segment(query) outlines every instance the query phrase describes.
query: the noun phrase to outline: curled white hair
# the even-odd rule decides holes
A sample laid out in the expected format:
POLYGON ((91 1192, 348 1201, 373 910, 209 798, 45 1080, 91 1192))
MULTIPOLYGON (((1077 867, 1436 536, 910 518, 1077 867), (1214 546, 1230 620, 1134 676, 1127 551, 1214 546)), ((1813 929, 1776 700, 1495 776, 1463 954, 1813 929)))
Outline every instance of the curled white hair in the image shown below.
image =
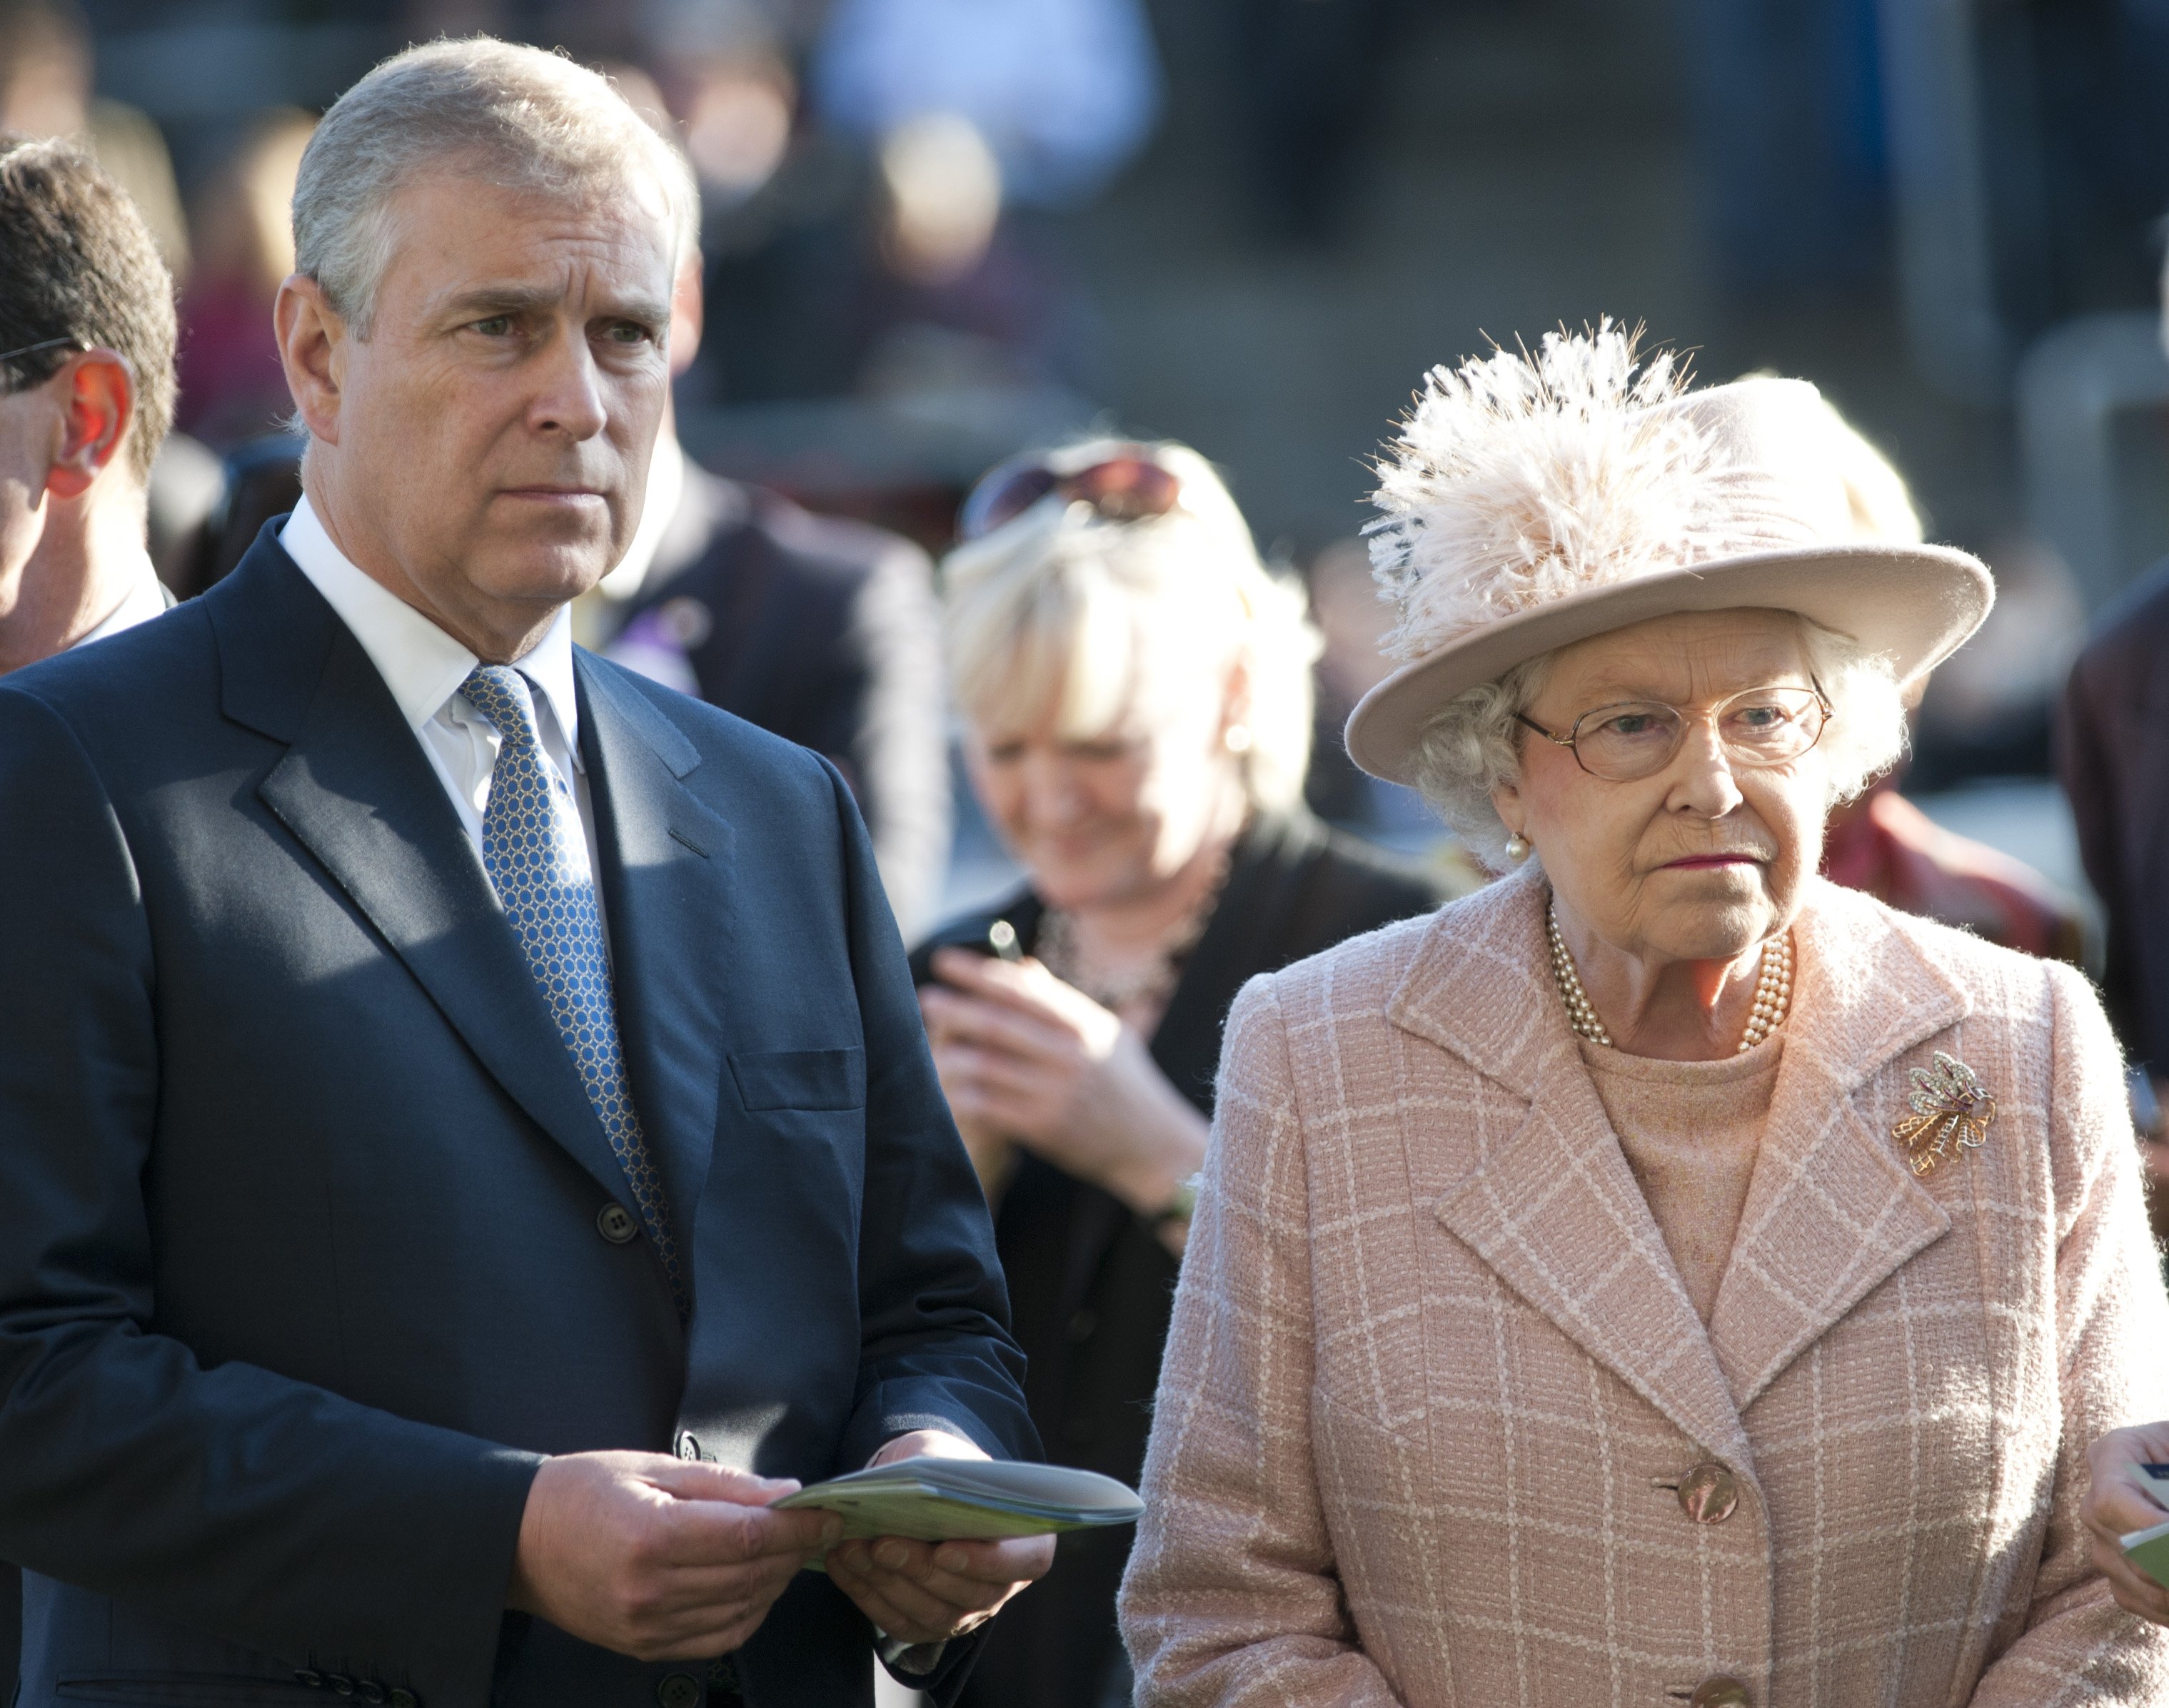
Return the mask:
MULTIPOLYGON (((1507 832, 1492 801, 1494 790, 1518 780, 1523 742, 1532 734, 1519 721, 1544 687, 1555 654, 1544 654, 1460 694, 1434 715, 1418 741, 1417 787, 1426 801, 1479 859, 1495 870, 1506 869, 1507 832)), ((1810 673, 1831 702, 1832 710, 1815 750, 1822 758, 1828 780, 1826 809, 1857 796, 1903 755, 1908 738, 1902 692, 1889 657, 1804 617, 1788 613, 1797 625, 1810 673)))
MULTIPOLYGON (((942 564, 944 640, 953 694, 964 715, 983 726, 1028 726, 1053 710, 1057 729, 1067 737, 1087 741, 1105 733, 1139 699, 1165 691, 1185 678, 1242 666, 1249 681, 1248 747, 1239 757, 1246 797, 1257 810, 1285 810, 1301 798, 1314 726, 1311 668, 1321 647, 1299 589, 1266 570, 1234 500, 1205 459, 1182 444, 1158 444, 1152 453, 1180 481, 1180 503, 1164 516, 1110 521, 1088 504, 1044 500, 989 535, 955 548, 942 564)), ((1086 468, 1128 442, 1097 439, 1062 448, 1049 460, 1063 470, 1086 468)))
POLYGON ((699 198, 688 162, 602 76, 557 53, 479 36, 413 47, 379 64, 340 97, 317 126, 301 161, 292 204, 296 270, 316 280, 336 310, 363 338, 370 334, 377 290, 392 246, 388 206, 397 190, 427 171, 447 166, 501 187, 582 197, 607 197, 642 176, 652 178, 664 199, 674 238, 673 271, 698 242, 699 198))

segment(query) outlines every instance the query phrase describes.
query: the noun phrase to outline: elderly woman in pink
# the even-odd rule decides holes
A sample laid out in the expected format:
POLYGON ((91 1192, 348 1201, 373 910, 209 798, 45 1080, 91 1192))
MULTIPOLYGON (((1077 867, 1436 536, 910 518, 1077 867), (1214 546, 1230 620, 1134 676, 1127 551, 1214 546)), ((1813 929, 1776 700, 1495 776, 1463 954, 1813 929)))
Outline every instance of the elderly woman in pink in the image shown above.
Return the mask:
POLYGON ((1892 911, 1816 877, 1823 817, 1899 753, 1902 688, 1972 632, 1992 596, 1983 567, 1958 551, 1865 539, 1848 503, 1834 416, 1806 384, 1766 379, 1697 391, 1605 327, 1434 373, 1383 473, 1374 559, 1399 608, 1401 667, 1357 707, 1348 745, 1367 770, 1417 786, 1511 875, 1432 916, 1362 937, 1247 986, 1229 1020, 1207 1165, 1177 1299, 1144 1481, 1149 1503, 1121 1602, 1143 1704, 1436 1708, 2006 1708, 2169 1703, 2169 1636, 2115 1606, 2080 1519, 2086 1445, 2104 1429, 2169 1413, 2169 1317, 2146 1231, 2118 1054, 2092 990, 2073 972, 1892 911))

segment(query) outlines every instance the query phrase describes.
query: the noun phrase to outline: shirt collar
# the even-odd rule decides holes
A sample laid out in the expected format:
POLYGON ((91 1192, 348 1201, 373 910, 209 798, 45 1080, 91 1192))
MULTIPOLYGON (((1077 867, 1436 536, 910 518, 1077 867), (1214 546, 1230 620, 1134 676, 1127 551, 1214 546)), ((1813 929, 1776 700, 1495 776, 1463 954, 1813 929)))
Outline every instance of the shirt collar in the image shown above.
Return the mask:
POLYGON ((127 589, 116 606, 73 644, 79 646, 107 637, 161 615, 168 604, 147 552, 141 554, 140 564, 132 566, 127 589))
MULTIPOLYGON (((304 494, 280 535, 280 544, 348 627, 380 673, 404 718, 417 733, 441 711, 481 660, 429 618, 355 567, 333 540, 304 494)), ((539 641, 515 665, 546 699, 578 764, 578 721, 569 609, 562 607, 539 641)))

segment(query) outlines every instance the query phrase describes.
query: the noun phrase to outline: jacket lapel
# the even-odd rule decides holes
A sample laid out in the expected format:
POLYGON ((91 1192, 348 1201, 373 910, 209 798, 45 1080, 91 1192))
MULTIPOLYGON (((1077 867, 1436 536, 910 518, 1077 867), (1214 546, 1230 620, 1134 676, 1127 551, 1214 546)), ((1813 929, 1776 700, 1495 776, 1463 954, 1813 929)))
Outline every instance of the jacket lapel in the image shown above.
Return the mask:
POLYGON ((240 568, 206 600, 219 641, 223 704, 229 716, 290 745, 258 785, 258 795, 335 881, 432 998, 448 1021, 513 1099, 610 1192, 624 1196, 624 1177, 468 838, 433 769, 365 652, 266 532, 240 568))
POLYGON ((1859 1088, 1896 1057, 1956 1024, 1971 1007, 1964 993, 1867 900, 1818 880, 1794 927, 1799 966, 1785 1053, 1741 1223, 1710 1324, 1710 1336, 1735 1400, 1743 1410, 1801 1354, 1899 1268, 1949 1229, 1950 1216, 1905 1166, 1886 1126, 1893 1112, 1878 1109, 1872 1121, 1858 1105, 1859 1088))
POLYGON ((1723 1373, 1590 1080, 1550 978, 1541 920, 1546 888, 1534 875, 1516 875, 1444 915, 1387 1011, 1397 1025, 1446 1047, 1529 1103, 1521 1125, 1436 1204, 1436 1216, 1534 1309, 1651 1403, 1704 1450, 1751 1470, 1749 1445, 1723 1373), (1471 1004, 1456 998, 1472 987, 1496 992, 1519 985, 1519 999, 1471 1004))
POLYGON ((621 1037, 635 1104, 683 1237, 689 1237, 713 1152, 725 1043, 720 970, 732 960, 733 831, 680 781, 701 763, 694 745, 610 666, 576 652, 583 754, 597 819, 602 902, 610 929, 612 966, 621 1037))

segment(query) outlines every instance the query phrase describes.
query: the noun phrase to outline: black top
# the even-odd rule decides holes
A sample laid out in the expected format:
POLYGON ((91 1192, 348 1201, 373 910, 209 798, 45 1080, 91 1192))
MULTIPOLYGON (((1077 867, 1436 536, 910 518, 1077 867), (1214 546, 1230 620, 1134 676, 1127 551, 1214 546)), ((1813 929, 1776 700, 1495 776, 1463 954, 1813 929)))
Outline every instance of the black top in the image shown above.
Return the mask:
POLYGON ((2158 1077, 2169 1074, 2169 560, 2138 580, 2107 609, 2073 668, 2061 706, 2057 732, 2058 772, 2073 811, 2081 862, 2106 913, 2107 962, 2102 992, 2107 1009, 2129 1056, 2158 1077))
MULTIPOLYGON (((1022 1158, 995 1217, 998 1248, 1010 1284, 1015 1333, 1029 1357, 1026 1397, 1051 1460, 1105 1473, 1134 1486, 1141 1472, 1179 1263, 1146 1223, 1111 1195, 1029 1155, 1022 1158)), ((1237 843, 1225 889, 1151 1039, 1150 1055, 1171 1083, 1209 1117, 1224 1019, 1242 984, 1367 930, 1431 910, 1447 897, 1444 880, 1298 814, 1258 820, 1237 843)), ((1119 1530, 1065 1536, 1055 1572, 1000 1615, 962 1701, 987 1708, 1097 1708, 1117 1647, 1113 1602, 1132 1533, 1119 1530)), ((913 972, 924 983, 935 947, 983 940, 996 918, 1009 920, 1026 952, 1033 946, 1045 908, 1027 887, 993 908, 951 922, 914 953, 913 972)))

